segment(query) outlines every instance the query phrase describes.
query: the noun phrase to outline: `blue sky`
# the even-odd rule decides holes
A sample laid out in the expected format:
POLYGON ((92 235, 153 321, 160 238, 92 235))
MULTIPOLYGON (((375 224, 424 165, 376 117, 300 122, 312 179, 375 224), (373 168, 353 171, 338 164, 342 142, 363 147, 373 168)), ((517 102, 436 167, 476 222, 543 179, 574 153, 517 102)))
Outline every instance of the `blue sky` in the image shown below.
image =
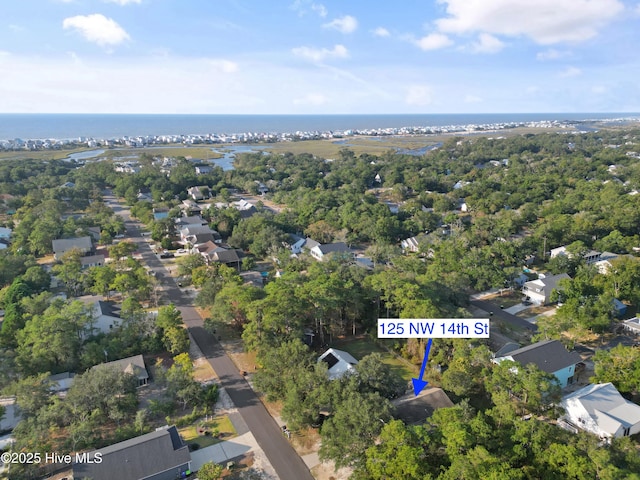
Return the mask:
POLYGON ((290 114, 568 112, 640 112, 640 56, 636 54, 640 40, 640 0, 404 0, 400 1, 242 0, 23 0, 4 2, 0 23, 0 113, 127 113, 290 114))

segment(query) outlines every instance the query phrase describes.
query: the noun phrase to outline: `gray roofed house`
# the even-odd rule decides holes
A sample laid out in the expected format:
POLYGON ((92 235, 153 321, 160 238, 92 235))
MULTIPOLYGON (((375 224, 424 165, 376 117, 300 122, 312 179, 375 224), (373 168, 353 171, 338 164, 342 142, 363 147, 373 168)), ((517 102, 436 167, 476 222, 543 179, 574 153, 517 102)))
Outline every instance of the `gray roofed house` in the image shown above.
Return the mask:
POLYGON ((47 379, 51 384, 50 391, 55 392, 66 392, 72 386, 75 374, 71 372, 65 372, 53 375, 50 375, 47 379))
POLYGON ((187 445, 181 438, 175 426, 162 428, 150 433, 137 437, 87 453, 87 460, 94 460, 94 463, 84 462, 73 464, 73 477, 78 479, 87 478, 94 480, 173 480, 179 478, 185 478, 190 472, 191 456, 187 445))
POLYGON ((180 227, 184 226, 197 225, 207 225, 207 221, 203 219, 200 215, 194 215, 192 216, 183 216, 175 219, 175 224, 180 227))
POLYGON ((82 237, 61 239, 56 239, 52 241, 52 247, 55 259, 60 259, 63 254, 68 251, 75 248, 79 249, 83 255, 85 255, 93 251, 93 244, 90 236, 86 236, 82 237))
POLYGON ((563 398, 561 403, 566 412, 562 420, 568 421, 572 426, 592 433, 604 438, 619 437, 633 435, 640 432, 640 406, 625 399, 611 383, 589 385, 563 398))
POLYGON ((215 232, 207 225, 193 224, 185 226, 180 229, 180 233, 181 241, 189 241, 189 237, 191 237, 200 234, 211 233, 215 232))
POLYGON ((503 356, 494 358, 494 362, 499 363, 505 360, 509 360, 517 362, 524 366, 533 363, 544 372, 553 374, 558 380, 562 388, 574 382, 575 366, 583 360, 577 352, 569 352, 558 340, 545 340, 525 347, 510 351, 503 356))
POLYGON ((103 266, 105 263, 105 256, 101 254, 99 255, 93 255, 82 257, 80 258, 81 268, 85 269, 86 268, 97 266, 103 266))
POLYGON ((236 250, 219 249, 214 252, 212 256, 211 261, 225 264, 228 266, 236 268, 239 272, 240 268, 240 263, 241 261, 236 250))
POLYGON ((92 367, 93 369, 106 368, 114 368, 137 378, 138 383, 138 387, 147 385, 149 380, 149 375, 144 362, 143 356, 141 354, 134 356, 122 359, 104 363, 92 367))
POLYGON ((219 243, 222 241, 222 237, 220 235, 217 231, 212 231, 208 233, 201 233, 188 237, 188 240, 194 245, 204 244, 210 241, 215 243, 219 243))
POLYGON ((522 288, 522 292, 526 296, 528 300, 535 304, 544 305, 550 303, 551 294, 553 290, 558 288, 558 282, 564 279, 570 279, 571 277, 565 273, 556 275, 552 275, 525 282, 522 288))
POLYGON ((316 246, 310 249, 310 253, 312 257, 319 261, 323 261, 327 256, 331 254, 353 258, 353 253, 349 247, 343 242, 335 242, 337 243, 324 244, 316 246))

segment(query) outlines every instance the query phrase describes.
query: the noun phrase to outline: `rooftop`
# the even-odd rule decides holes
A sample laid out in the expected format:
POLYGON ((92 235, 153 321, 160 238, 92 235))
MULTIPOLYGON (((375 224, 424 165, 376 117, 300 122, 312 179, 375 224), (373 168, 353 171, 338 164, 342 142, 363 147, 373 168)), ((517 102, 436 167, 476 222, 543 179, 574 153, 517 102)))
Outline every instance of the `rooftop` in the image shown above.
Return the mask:
POLYGON ((512 351, 499 359, 511 358, 515 361, 523 365, 527 365, 533 363, 546 373, 553 373, 569 366, 574 365, 582 361, 580 355, 576 352, 569 352, 558 340, 546 340, 512 351))

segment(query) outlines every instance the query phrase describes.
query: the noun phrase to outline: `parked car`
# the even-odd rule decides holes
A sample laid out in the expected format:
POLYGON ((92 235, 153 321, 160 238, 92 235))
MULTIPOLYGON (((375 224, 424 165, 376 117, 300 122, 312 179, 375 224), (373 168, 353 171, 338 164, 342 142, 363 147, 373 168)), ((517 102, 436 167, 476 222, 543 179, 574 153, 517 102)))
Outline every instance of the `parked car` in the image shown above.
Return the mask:
POLYGON ((159 255, 159 256, 161 259, 172 258, 174 257, 174 254, 171 252, 164 252, 159 255))

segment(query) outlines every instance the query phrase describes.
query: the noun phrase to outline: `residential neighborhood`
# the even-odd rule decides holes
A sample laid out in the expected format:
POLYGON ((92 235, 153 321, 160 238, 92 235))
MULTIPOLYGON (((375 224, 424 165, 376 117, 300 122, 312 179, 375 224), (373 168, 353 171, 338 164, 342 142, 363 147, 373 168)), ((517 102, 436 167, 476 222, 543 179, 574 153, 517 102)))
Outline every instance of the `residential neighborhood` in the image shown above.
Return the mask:
MULTIPOLYGON (((31 193, 36 177, 25 177, 22 193, 5 185, 19 208, 0 212, 0 263, 2 322, 0 329, 0 448, 9 453, 36 447, 103 461, 20 465, 6 461, 1 474, 8 478, 198 478, 198 472, 213 469, 220 478, 399 478, 458 478, 465 470, 495 475, 499 463, 511 479, 527 468, 534 478, 564 474, 580 463, 591 475, 599 466, 581 461, 602 456, 621 479, 636 471, 640 412, 639 240, 637 197, 628 193, 640 185, 635 158, 624 153, 640 141, 637 130, 504 137, 454 137, 422 156, 355 154, 347 149, 330 161, 311 154, 239 154, 231 171, 185 159, 144 154, 135 159, 60 164, 51 191, 37 198, 31 193), (490 338, 377 338, 377 320, 382 319, 488 319, 490 338), (555 156, 583 171, 579 177, 558 177, 555 156), (571 155, 579 148, 596 160, 586 167, 571 155), (610 183, 609 164, 624 183, 610 183), (419 393, 411 387, 416 379, 428 383, 419 393), (400 445, 408 448, 406 459, 394 456, 400 445), (546 168, 553 173, 535 190, 546 168)), ((6 161, 7 176, 23 165, 6 161)))

